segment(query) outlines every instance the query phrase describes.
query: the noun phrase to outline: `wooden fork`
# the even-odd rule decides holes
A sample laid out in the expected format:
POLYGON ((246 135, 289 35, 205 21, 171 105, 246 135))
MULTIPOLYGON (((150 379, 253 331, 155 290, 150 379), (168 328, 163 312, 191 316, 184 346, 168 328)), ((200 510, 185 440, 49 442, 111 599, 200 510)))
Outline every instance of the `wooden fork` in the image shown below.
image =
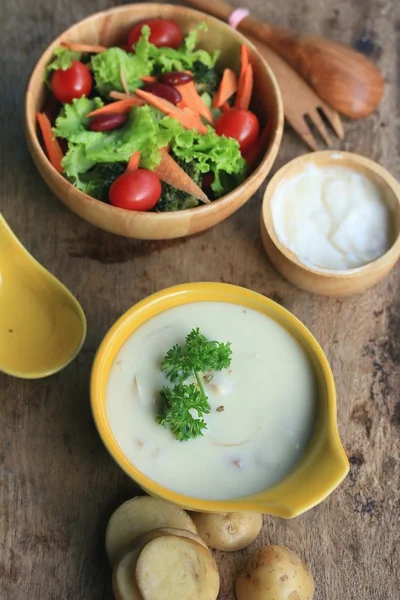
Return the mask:
POLYGON ((343 127, 339 114, 325 103, 290 65, 268 47, 252 37, 248 36, 250 40, 257 48, 273 72, 278 82, 281 92, 283 102, 285 117, 292 127, 308 145, 313 151, 318 149, 317 143, 305 119, 306 115, 316 128, 327 146, 331 146, 331 140, 320 113, 321 112, 330 124, 333 130, 341 140, 344 136, 343 127))

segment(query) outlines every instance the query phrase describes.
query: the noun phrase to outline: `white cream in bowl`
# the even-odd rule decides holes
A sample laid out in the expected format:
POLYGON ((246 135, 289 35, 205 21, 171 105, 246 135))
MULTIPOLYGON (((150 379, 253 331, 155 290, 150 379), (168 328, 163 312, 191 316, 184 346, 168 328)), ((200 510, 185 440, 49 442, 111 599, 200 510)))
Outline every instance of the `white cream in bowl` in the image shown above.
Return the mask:
POLYGON ((343 271, 360 268, 377 259, 387 252, 393 243, 393 214, 381 190, 374 182, 361 172, 344 166, 328 166, 318 167, 309 163, 301 172, 280 182, 270 200, 270 207, 274 229, 279 242, 294 253, 300 262, 307 266, 318 269, 332 271, 343 271))

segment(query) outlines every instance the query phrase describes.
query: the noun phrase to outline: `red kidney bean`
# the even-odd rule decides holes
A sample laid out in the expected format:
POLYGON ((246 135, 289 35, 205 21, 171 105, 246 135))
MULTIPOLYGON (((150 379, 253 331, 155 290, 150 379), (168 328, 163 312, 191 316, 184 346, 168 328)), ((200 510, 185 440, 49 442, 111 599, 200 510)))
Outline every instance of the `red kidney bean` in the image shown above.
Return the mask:
POLYGON ((178 72, 165 73, 160 76, 160 81, 166 84, 173 85, 180 85, 192 81, 193 77, 188 73, 176 71, 178 72))
POLYGON ((124 114, 108 114, 106 115, 101 115, 94 117, 91 121, 89 125, 89 129, 93 131, 110 131, 119 128, 123 126, 127 120, 127 116, 124 114))
POLYGON ((181 101, 182 97, 179 91, 172 86, 164 83, 155 82, 146 84, 143 88, 144 91, 149 92, 170 102, 173 104, 176 104, 181 101))

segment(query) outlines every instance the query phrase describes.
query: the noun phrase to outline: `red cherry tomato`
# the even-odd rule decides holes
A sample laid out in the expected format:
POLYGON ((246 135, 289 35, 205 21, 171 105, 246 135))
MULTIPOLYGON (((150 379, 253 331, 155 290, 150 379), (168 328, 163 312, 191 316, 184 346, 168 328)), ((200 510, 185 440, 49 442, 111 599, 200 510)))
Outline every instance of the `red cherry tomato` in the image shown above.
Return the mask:
POLYGON ((241 152, 244 153, 256 142, 259 134, 259 122, 255 114, 248 110, 232 108, 223 113, 218 119, 215 126, 216 133, 219 135, 224 135, 228 137, 232 137, 239 142, 241 152))
POLYGON ((148 25, 151 31, 149 41, 157 47, 170 47, 175 49, 179 47, 183 39, 183 35, 178 25, 173 21, 166 19, 151 19, 140 22, 133 26, 128 35, 128 46, 131 48, 138 41, 141 36, 141 30, 144 25, 148 25))
POLYGON ((75 98, 79 98, 84 95, 87 96, 90 94, 92 87, 92 77, 89 71, 85 65, 78 61, 73 61, 71 67, 65 70, 59 69, 54 72, 51 81, 51 88, 54 95, 60 102, 69 103, 75 98))
POLYGON ((153 172, 146 169, 139 169, 132 171, 127 171, 118 177, 112 184, 109 191, 109 199, 111 204, 120 208, 139 211, 146 211, 152 209, 156 204, 160 198, 162 189, 160 181, 157 175, 153 172))

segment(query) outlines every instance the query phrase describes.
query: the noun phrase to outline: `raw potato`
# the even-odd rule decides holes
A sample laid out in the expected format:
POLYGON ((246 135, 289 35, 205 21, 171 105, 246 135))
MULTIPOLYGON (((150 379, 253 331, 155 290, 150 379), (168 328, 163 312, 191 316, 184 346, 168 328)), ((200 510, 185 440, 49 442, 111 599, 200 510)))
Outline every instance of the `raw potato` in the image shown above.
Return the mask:
POLYGON ((219 590, 219 574, 214 560, 209 550, 188 538, 170 536, 172 537, 160 537, 148 543, 141 552, 137 562, 136 571, 137 583, 144 600, 216 600, 219 590))
POLYGON ((143 598, 138 587, 136 580, 136 566, 142 547, 137 547, 127 552, 118 563, 114 570, 113 577, 113 591, 116 600, 143 600, 143 598))
POLYGON ((172 527, 187 530, 193 533, 198 533, 192 520, 184 510, 166 501, 148 496, 139 496, 127 501, 116 510, 111 517, 107 525, 105 545, 107 554, 113 568, 118 560, 135 539, 145 532, 164 527, 172 527))
POLYGON ((156 531, 162 532, 165 536, 166 534, 173 535, 179 537, 184 537, 192 540, 193 541, 198 543, 208 550, 208 547, 205 541, 198 535, 186 530, 175 528, 162 528, 156 531))
POLYGON ((212 514, 206 513, 192 513, 191 516, 196 526, 198 534, 210 547, 215 549, 232 552, 245 548, 251 544, 261 531, 262 525, 262 514, 251 512, 233 512, 229 513, 212 514))
POLYGON ((195 543, 199 544, 209 552, 208 548, 204 541, 197 535, 185 530, 173 528, 161 528, 146 533, 136 539, 133 548, 126 553, 119 561, 114 569, 113 578, 113 589, 116 600, 143 600, 143 599, 136 581, 136 566, 140 553, 147 544, 154 539, 161 537, 172 537, 170 536, 183 537, 189 539, 195 543))
POLYGON ((297 554, 285 547, 277 546, 266 546, 256 551, 251 557, 247 566, 239 575, 236 581, 235 588, 237 600, 312 600, 314 596, 314 582, 313 578, 297 554))

